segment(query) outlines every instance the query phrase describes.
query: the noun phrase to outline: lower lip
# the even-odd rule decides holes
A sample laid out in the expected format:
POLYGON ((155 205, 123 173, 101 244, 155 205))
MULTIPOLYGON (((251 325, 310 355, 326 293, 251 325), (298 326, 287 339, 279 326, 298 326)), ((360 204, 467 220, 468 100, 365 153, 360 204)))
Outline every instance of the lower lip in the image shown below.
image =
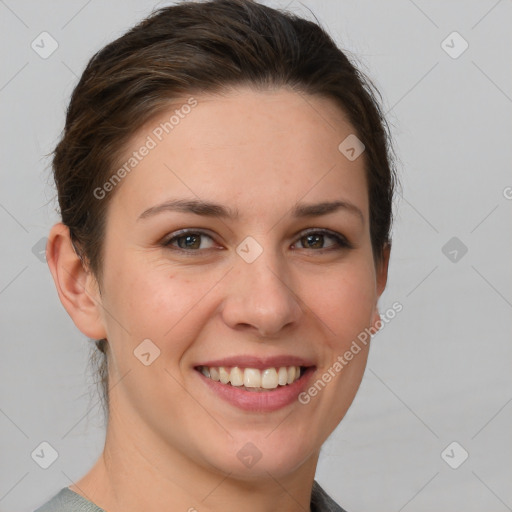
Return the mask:
POLYGON ((308 367, 302 376, 291 384, 284 386, 279 386, 272 390, 260 392, 255 392, 247 391, 241 387, 237 387, 215 381, 205 376, 197 370, 194 370, 209 388, 222 399, 239 408, 247 411, 262 412, 271 412, 285 407, 298 400, 298 396, 307 386, 310 379, 314 372, 315 367, 308 367))

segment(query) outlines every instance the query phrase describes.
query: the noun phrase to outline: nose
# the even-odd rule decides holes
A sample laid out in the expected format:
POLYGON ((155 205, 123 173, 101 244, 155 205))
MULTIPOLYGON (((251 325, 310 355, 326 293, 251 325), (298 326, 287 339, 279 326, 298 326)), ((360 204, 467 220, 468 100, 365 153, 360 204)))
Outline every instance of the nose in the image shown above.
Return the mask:
POLYGON ((303 312, 301 302, 288 277, 284 262, 279 262, 277 257, 273 257, 269 251, 264 251, 254 262, 248 263, 240 258, 236 263, 235 267, 229 275, 229 281, 222 311, 222 318, 229 327, 235 330, 253 331, 256 337, 262 338, 277 337, 285 328, 292 329, 298 324, 303 312))

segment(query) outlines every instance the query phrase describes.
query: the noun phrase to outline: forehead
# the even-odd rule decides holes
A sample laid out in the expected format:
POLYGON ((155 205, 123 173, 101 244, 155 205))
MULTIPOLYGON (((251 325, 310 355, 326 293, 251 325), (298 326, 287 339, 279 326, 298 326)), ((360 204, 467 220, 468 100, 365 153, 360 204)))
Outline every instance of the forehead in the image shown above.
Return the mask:
POLYGON ((355 132, 344 113, 332 100, 283 89, 261 91, 242 87, 221 95, 185 96, 162 114, 155 117, 137 132, 128 145, 119 165, 123 165, 131 159, 133 164, 113 198, 113 203, 123 203, 124 207, 140 211, 170 197, 202 198, 225 203, 237 208, 243 218, 245 204, 253 213, 259 208, 263 211, 282 205, 289 206, 302 198, 307 201, 350 199, 366 212, 368 206, 363 156, 351 162, 339 149, 339 144, 355 132))

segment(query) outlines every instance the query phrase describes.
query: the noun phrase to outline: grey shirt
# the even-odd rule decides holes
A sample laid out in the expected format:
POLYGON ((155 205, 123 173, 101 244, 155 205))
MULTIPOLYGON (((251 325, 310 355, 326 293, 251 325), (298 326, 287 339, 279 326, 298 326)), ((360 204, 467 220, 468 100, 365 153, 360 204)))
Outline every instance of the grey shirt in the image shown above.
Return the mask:
MULTIPOLYGON (((34 512, 106 512, 100 508, 90 501, 65 486, 52 498, 34 512)), ((315 480, 312 487, 311 505, 311 512, 347 512, 336 504, 325 492, 315 480)))

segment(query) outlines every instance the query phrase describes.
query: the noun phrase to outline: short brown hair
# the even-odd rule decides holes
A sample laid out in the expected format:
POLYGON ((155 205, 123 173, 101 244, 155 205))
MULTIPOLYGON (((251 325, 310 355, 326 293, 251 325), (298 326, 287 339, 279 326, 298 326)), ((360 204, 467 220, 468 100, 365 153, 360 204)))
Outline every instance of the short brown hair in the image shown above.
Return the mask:
MULTIPOLYGON (((204 2, 187 1, 157 10, 122 36, 109 44, 91 58, 72 94, 62 138, 54 150, 53 167, 62 221, 69 228, 74 247, 100 282, 102 267, 102 250, 107 206, 112 193, 100 200, 92 193, 111 177, 130 138, 151 118, 166 111, 174 99, 185 94, 215 93, 240 85, 264 88, 288 87, 297 92, 330 98, 343 110, 365 147, 364 157, 368 187, 370 215, 370 234, 375 261, 379 261, 390 240, 393 195, 396 177, 392 163, 389 130, 376 98, 378 93, 372 83, 349 60, 320 26, 290 13, 274 9, 250 0, 211 0, 204 2)), ((104 405, 108 405, 107 340, 97 340, 97 346, 103 353, 99 373, 103 389, 104 405)))

